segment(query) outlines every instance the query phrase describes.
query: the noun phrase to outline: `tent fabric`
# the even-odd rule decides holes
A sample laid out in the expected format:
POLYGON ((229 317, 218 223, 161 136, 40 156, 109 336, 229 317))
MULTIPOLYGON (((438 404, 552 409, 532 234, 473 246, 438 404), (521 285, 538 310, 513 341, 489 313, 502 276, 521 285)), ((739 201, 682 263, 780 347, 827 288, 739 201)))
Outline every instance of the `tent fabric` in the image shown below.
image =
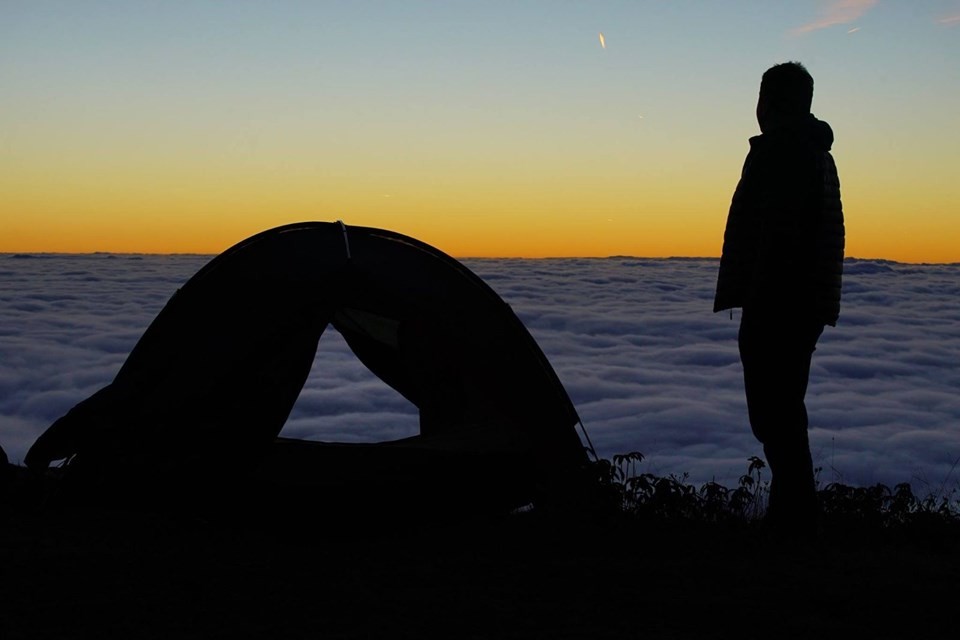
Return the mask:
POLYGON ((69 458, 71 466, 105 482, 112 478, 181 478, 190 484, 234 476, 276 454, 276 440, 314 364, 319 339, 327 326, 335 326, 362 363, 420 410, 421 435, 411 441, 385 444, 377 451, 419 448, 432 451, 434 458, 485 451, 522 457, 538 476, 562 473, 586 461, 576 429, 578 414, 545 356, 509 306, 487 285, 458 261, 417 240, 386 230, 322 222, 307 222, 271 229, 243 241, 213 259, 177 291, 141 337, 112 383, 75 407, 40 436, 26 456, 28 467, 44 468, 54 460, 69 458))

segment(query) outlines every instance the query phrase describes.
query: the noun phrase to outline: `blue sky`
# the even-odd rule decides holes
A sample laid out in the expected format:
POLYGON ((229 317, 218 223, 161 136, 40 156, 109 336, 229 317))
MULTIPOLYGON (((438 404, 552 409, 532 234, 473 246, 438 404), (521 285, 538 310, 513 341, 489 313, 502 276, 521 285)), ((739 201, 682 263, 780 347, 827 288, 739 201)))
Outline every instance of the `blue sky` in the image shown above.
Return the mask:
POLYGON ((0 6, 0 82, 5 96, 0 142, 0 250, 218 251, 257 230, 298 219, 336 219, 390 228, 425 239, 457 255, 712 255, 749 136, 757 133, 753 110, 761 72, 787 58, 803 61, 817 79, 814 112, 833 124, 854 254, 917 261, 960 260, 960 188, 953 179, 960 167, 960 84, 955 81, 960 51, 960 0, 917 0, 538 2, 190 2, 5 0, 0 6), (525 239, 523 243, 494 231, 509 222, 525 239))

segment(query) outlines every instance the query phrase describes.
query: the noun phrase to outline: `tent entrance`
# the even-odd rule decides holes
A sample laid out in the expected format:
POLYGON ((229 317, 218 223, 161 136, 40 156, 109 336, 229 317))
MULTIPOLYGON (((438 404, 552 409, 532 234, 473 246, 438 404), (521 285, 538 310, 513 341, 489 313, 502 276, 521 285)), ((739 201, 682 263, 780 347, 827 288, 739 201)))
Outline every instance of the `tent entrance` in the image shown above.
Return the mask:
POLYGON ((340 333, 331 325, 327 326, 320 340, 310 373, 280 434, 284 438, 335 443, 374 443, 398 440, 419 435, 419 411, 413 404, 371 372, 355 355, 340 333))

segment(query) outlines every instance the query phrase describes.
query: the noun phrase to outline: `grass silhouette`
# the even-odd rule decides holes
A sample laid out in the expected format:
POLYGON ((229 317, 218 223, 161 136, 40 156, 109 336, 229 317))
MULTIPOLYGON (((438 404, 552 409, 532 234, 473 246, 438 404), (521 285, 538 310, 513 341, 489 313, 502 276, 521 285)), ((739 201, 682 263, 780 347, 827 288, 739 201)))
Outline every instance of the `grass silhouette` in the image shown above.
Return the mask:
POLYGON ((362 527, 345 526, 307 501, 292 522, 243 514, 228 520, 119 508, 107 510, 44 509, 7 491, 0 529, 0 638, 92 637, 181 638, 239 637, 258 638, 633 638, 740 637, 752 629, 778 638, 955 637, 955 621, 940 604, 953 598, 960 575, 960 525, 954 492, 943 492, 919 499, 907 485, 854 487, 833 483, 820 488, 825 524, 823 540, 810 544, 785 543, 767 535, 762 519, 767 487, 764 461, 752 457, 735 488, 712 483, 694 486, 683 476, 660 477, 636 471, 644 456, 635 451, 590 464, 594 488, 586 501, 567 509, 534 508, 507 515, 400 523, 369 514, 362 527))
MULTIPOLYGON (((637 473, 637 465, 645 458, 641 452, 614 455, 611 459, 596 458, 591 464, 593 477, 608 508, 627 517, 704 522, 729 522, 754 523, 763 520, 769 491, 769 481, 764 478, 765 461, 758 457, 749 457, 745 473, 739 478, 737 487, 729 488, 716 482, 708 482, 699 486, 689 483, 687 475, 656 476, 650 473, 637 473)), ((907 529, 913 526, 928 527, 934 524, 950 527, 960 524, 960 500, 956 488, 949 489, 943 484, 924 497, 916 496, 911 483, 901 483, 892 488, 880 483, 867 487, 860 487, 834 482, 823 485, 819 482, 820 468, 814 471, 818 479, 817 492, 826 525, 838 530, 846 528, 907 529)))

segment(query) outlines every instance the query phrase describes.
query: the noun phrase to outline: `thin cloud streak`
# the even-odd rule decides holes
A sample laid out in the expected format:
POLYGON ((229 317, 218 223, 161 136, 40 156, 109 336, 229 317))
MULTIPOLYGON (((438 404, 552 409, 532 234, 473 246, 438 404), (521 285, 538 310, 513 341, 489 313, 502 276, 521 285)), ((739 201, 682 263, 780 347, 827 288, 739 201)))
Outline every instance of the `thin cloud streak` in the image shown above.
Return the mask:
POLYGON ((848 24, 860 18, 876 5, 879 0, 833 0, 822 9, 818 18, 814 21, 791 30, 791 35, 800 35, 842 24, 848 24))
POLYGON ((960 25, 960 14, 954 15, 945 17, 938 20, 937 19, 937 23, 942 25, 949 26, 955 26, 960 25))

